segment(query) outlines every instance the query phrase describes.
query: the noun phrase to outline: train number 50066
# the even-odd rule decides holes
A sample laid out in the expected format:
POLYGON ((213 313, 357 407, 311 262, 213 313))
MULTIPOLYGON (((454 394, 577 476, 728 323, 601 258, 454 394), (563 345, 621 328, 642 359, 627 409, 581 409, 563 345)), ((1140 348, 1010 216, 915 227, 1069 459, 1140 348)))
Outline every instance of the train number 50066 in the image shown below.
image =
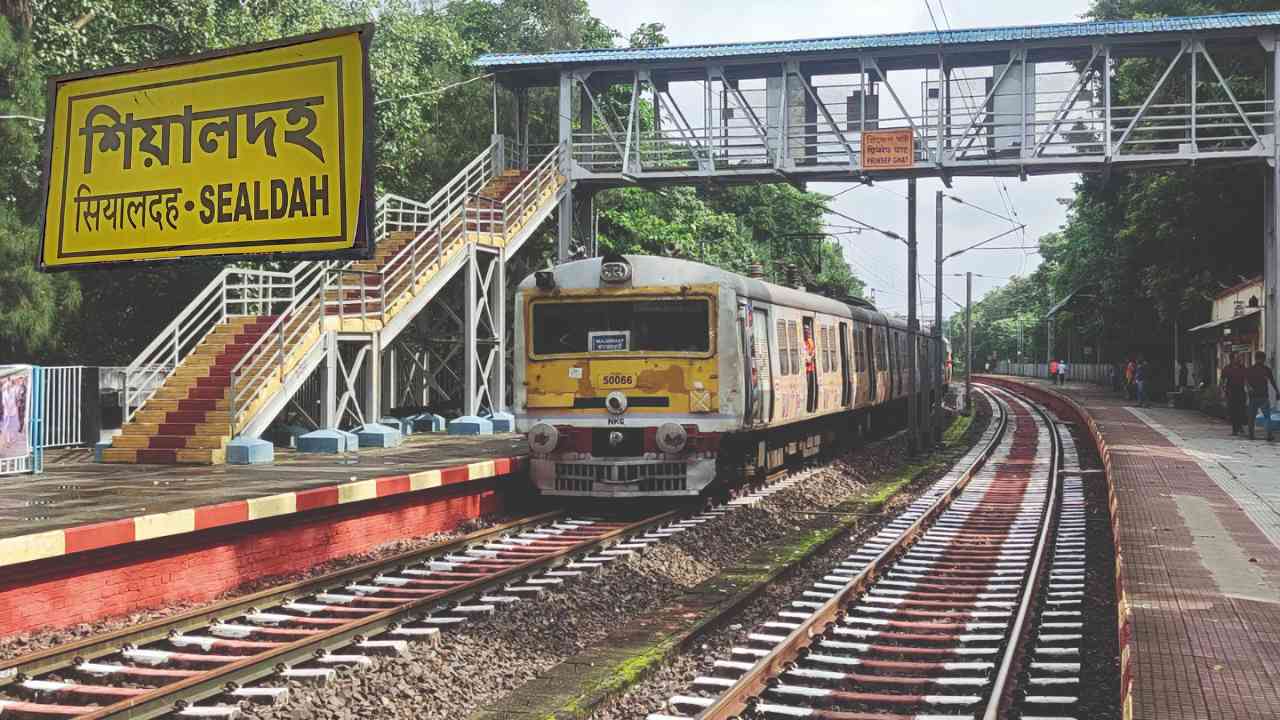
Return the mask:
POLYGON ((620 374, 603 375, 603 384, 607 386, 613 385, 624 386, 628 386, 632 385, 634 381, 632 376, 620 374))

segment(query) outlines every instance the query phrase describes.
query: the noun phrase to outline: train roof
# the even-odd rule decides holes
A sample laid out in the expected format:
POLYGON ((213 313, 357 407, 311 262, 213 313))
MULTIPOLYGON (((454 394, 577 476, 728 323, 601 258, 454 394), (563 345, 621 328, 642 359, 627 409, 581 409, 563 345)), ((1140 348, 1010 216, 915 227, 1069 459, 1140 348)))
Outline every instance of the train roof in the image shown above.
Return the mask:
MULTIPOLYGON (((631 265, 634 285, 649 285, 715 284, 734 289, 739 295, 783 306, 857 319, 873 323, 906 329, 905 323, 891 319, 882 313, 862 306, 740 275, 712 266, 684 259, 638 255, 623 255, 631 265)), ((557 287, 569 289, 592 289, 601 287, 600 273, 604 258, 597 257, 565 263, 553 268, 557 287)), ((535 276, 531 275, 520 283, 519 290, 536 290, 535 276)))

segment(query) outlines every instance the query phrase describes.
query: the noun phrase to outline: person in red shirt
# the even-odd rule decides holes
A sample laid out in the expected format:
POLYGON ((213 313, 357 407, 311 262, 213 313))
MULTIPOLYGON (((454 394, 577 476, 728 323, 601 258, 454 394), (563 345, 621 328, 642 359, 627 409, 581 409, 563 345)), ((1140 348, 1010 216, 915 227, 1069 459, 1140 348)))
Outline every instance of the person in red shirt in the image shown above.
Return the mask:
POLYGON ((1222 381, 1223 391, 1227 404, 1229 418, 1232 424, 1232 435, 1240 435, 1246 420, 1246 374, 1240 355, 1233 355, 1230 363, 1222 372, 1222 381))
POLYGON ((1268 385, 1280 394, 1280 387, 1277 386, 1273 371, 1266 363, 1266 352, 1256 352, 1254 362, 1245 372, 1250 398, 1248 407, 1249 417, 1249 439, 1255 439, 1255 426, 1257 415, 1262 414, 1267 432, 1267 439, 1270 442, 1275 440, 1272 428, 1268 390, 1268 385))
POLYGON ((1056 385, 1058 384, 1058 362, 1056 359, 1049 362, 1049 373, 1051 381, 1056 385))

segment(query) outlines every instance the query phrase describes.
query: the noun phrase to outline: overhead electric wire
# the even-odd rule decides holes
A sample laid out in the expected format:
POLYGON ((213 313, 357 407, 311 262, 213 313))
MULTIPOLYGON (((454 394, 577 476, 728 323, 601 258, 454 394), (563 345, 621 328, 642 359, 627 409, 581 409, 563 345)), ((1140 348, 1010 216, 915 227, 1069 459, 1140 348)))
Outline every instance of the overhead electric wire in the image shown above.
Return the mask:
POLYGON ((494 77, 494 73, 486 73, 472 78, 429 90, 409 94, 395 97, 379 99, 374 102, 375 106, 384 104, 388 102, 433 95, 483 79, 494 77))

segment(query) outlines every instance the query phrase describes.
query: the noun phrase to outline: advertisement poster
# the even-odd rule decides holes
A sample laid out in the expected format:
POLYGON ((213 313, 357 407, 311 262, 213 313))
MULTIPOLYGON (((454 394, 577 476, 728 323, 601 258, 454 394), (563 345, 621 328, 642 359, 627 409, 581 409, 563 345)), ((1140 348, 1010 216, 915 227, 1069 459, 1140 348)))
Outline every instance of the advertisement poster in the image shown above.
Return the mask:
POLYGON ((29 435, 29 402, 31 386, 31 366, 19 365, 1 365, 0 370, 0 460, 26 457, 32 451, 29 435))

